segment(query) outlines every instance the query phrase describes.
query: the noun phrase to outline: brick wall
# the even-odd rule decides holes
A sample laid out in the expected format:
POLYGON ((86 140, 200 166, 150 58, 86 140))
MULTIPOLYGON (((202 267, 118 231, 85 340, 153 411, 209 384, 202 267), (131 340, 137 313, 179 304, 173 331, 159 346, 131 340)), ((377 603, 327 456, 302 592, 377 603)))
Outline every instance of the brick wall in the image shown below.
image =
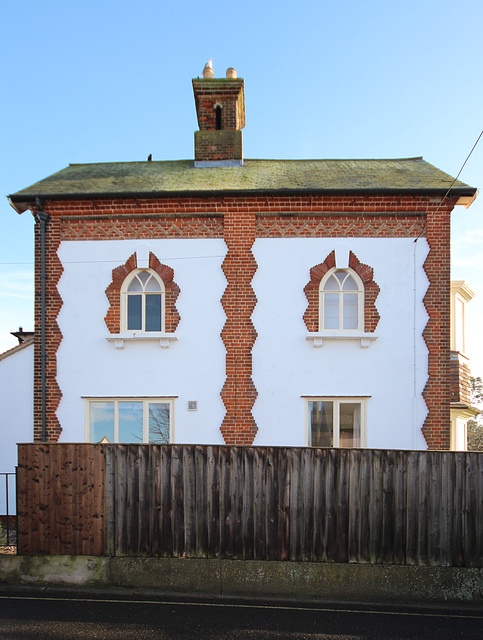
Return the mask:
POLYGON ((212 161, 241 160, 243 157, 242 142, 242 132, 239 130, 216 130, 212 131, 199 131, 195 132, 195 161, 212 161))
MULTIPOLYGON (((56 379, 56 353, 62 337, 56 320, 62 304, 56 287, 63 270, 56 252, 62 240, 96 240, 146 238, 225 238, 229 250, 222 267, 228 283, 222 301, 227 318, 222 336, 226 351, 226 381, 221 393, 226 409, 226 415, 221 428, 226 442, 232 444, 236 438, 238 444, 251 444, 257 429, 251 411, 257 394, 252 381, 251 351, 257 335, 250 318, 256 301, 251 282, 257 267, 251 250, 256 237, 426 237, 430 248, 424 267, 430 282, 424 301, 429 317, 424 336, 429 352, 429 377, 424 393, 428 414, 423 430, 429 448, 450 449, 449 390, 449 246, 450 213, 455 201, 449 201, 440 207, 427 196, 408 197, 360 196, 210 196, 203 197, 115 200, 55 201, 45 202, 43 208, 52 218, 47 230, 47 390, 47 432, 49 440, 56 441, 61 433, 56 414, 61 395, 56 379)), ((40 243, 37 229, 36 240, 36 322, 34 439, 40 439, 40 243)))
MULTIPOLYGON (((60 223, 58 218, 53 217, 47 225, 45 242, 46 264, 46 325, 45 329, 46 343, 46 437, 47 441, 57 441, 61 432, 61 427, 56 415, 57 410, 62 394, 57 382, 57 351, 62 339, 62 335, 57 322, 57 317, 63 303, 57 288, 63 269, 57 254, 61 240, 60 223)), ((40 222, 35 224, 35 298, 34 302, 35 312, 34 367, 34 416, 33 433, 34 441, 40 442, 42 429, 42 417, 41 408, 42 404, 41 359, 41 266, 40 243, 40 222)), ((43 209, 48 213, 48 208, 43 209)))
POLYGON ((424 302, 429 318, 423 333, 424 340, 428 348, 428 379, 423 394, 428 409, 428 413, 422 431, 429 449, 450 449, 451 444, 450 423, 450 247, 450 213, 454 205, 454 200, 428 211, 426 226, 426 236, 430 249, 424 265, 424 269, 429 280, 429 286, 424 298, 424 302))
POLYGON ((210 80, 193 80, 193 86, 198 122, 200 131, 216 129, 216 114, 215 109, 218 104, 221 108, 221 123, 222 129, 242 129, 245 125, 244 90, 244 79, 216 79, 210 80))
POLYGON ((471 385, 471 372, 468 358, 456 351, 451 351, 450 369, 451 391, 451 402, 462 403, 470 406, 472 398, 471 385))

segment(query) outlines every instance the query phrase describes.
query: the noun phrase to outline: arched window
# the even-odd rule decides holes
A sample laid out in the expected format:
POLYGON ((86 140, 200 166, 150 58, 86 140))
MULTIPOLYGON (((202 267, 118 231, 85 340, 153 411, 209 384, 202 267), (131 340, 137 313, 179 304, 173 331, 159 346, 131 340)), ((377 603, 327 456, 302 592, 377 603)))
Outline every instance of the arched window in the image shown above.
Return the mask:
POLYGON ((127 332, 165 332, 165 289, 163 281, 153 269, 138 269, 129 274, 123 284, 122 291, 123 304, 121 309, 123 330, 127 332))
POLYGON ((364 331, 364 291, 363 284, 359 276, 351 269, 343 269, 331 268, 320 282, 319 293, 320 297, 319 310, 319 330, 332 331, 364 331))
POLYGON ((222 110, 221 105, 216 105, 215 108, 215 126, 216 130, 221 130, 222 128, 222 110))

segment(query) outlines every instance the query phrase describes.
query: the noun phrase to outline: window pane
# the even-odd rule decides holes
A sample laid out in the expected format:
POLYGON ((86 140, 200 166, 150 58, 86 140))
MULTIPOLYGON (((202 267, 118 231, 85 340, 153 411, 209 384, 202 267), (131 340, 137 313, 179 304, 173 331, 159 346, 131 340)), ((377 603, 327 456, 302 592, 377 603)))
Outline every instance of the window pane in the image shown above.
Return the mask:
POLYGON ((169 414, 170 406, 168 403, 149 403, 149 443, 164 444, 169 443, 170 429, 170 412, 169 414))
POLYGON ((360 403, 346 403, 340 402, 340 447, 361 447, 361 407, 360 403))
POLYGON ((334 274, 338 281, 342 284, 347 275, 347 273, 348 272, 339 270, 340 271, 336 271, 335 274, 334 274))
POLYGON ((146 296, 146 331, 161 331, 161 294, 150 294, 146 296))
POLYGON ((338 291, 340 290, 340 286, 338 280, 332 275, 327 281, 324 286, 324 291, 338 291))
POLYGON ((114 402, 92 402, 90 405, 90 438, 91 442, 99 442, 105 438, 110 442, 114 441, 114 402))
POLYGON ((143 443, 143 402, 119 402, 118 406, 119 414, 119 443, 143 443))
POLYGON ((343 294, 343 329, 358 329, 358 294, 343 294))
POLYGON ((157 292, 161 291, 161 288, 159 282, 152 275, 145 286, 145 291, 150 292, 157 292))
POLYGON ((311 446, 318 447, 333 447, 333 402, 308 402, 310 431, 311 441, 311 446))
POLYGON ((131 281, 131 282, 128 288, 129 293, 130 292, 141 292, 142 290, 142 286, 137 276, 131 281))
POLYGON ((127 326, 128 330, 142 330, 142 319, 141 312, 142 296, 138 295, 128 295, 128 321, 127 326))
POLYGON ((144 272, 140 272, 137 277, 140 279, 143 284, 144 285, 145 285, 147 280, 150 278, 150 274, 148 272, 142 271, 144 272))
POLYGON ((348 275, 346 279, 343 284, 343 287, 342 287, 344 291, 357 291, 358 287, 353 277, 349 275, 348 275))
POLYGON ((339 329, 339 293, 325 293, 324 296, 324 329, 339 329))

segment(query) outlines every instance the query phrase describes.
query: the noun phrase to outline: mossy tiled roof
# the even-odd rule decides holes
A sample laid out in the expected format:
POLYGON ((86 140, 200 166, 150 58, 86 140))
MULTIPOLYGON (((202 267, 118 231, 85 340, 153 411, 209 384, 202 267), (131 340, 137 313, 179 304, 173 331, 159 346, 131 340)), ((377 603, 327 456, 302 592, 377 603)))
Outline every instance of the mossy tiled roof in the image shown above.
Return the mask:
MULTIPOLYGON (((374 160, 245 160, 242 167, 195 168, 193 160, 150 162, 131 162, 84 164, 74 164, 10 196, 18 211, 23 209, 37 197, 48 198, 155 196, 219 193, 284 193, 297 192, 326 193, 358 192, 403 193, 445 193, 453 182, 453 178, 420 158, 374 160)), ((456 195, 473 195, 476 190, 457 180, 451 190, 456 195)))

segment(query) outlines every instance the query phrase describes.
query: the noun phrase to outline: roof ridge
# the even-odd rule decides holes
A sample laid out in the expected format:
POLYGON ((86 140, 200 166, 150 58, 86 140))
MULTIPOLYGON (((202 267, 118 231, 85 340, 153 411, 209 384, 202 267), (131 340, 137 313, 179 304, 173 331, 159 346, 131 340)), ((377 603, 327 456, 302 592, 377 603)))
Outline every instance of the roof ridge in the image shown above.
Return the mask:
MULTIPOLYGON (((243 162, 278 162, 289 163, 312 162, 388 162, 417 161, 424 160, 423 156, 413 156, 415 157, 392 158, 302 158, 298 159, 294 158, 282 159, 284 158, 245 158, 243 162)), ((69 163, 68 167, 103 165, 138 164, 148 164, 152 165, 164 163, 194 163, 194 159, 180 159, 176 160, 159 160, 147 161, 143 160, 127 161, 113 161, 85 163, 69 163)))

